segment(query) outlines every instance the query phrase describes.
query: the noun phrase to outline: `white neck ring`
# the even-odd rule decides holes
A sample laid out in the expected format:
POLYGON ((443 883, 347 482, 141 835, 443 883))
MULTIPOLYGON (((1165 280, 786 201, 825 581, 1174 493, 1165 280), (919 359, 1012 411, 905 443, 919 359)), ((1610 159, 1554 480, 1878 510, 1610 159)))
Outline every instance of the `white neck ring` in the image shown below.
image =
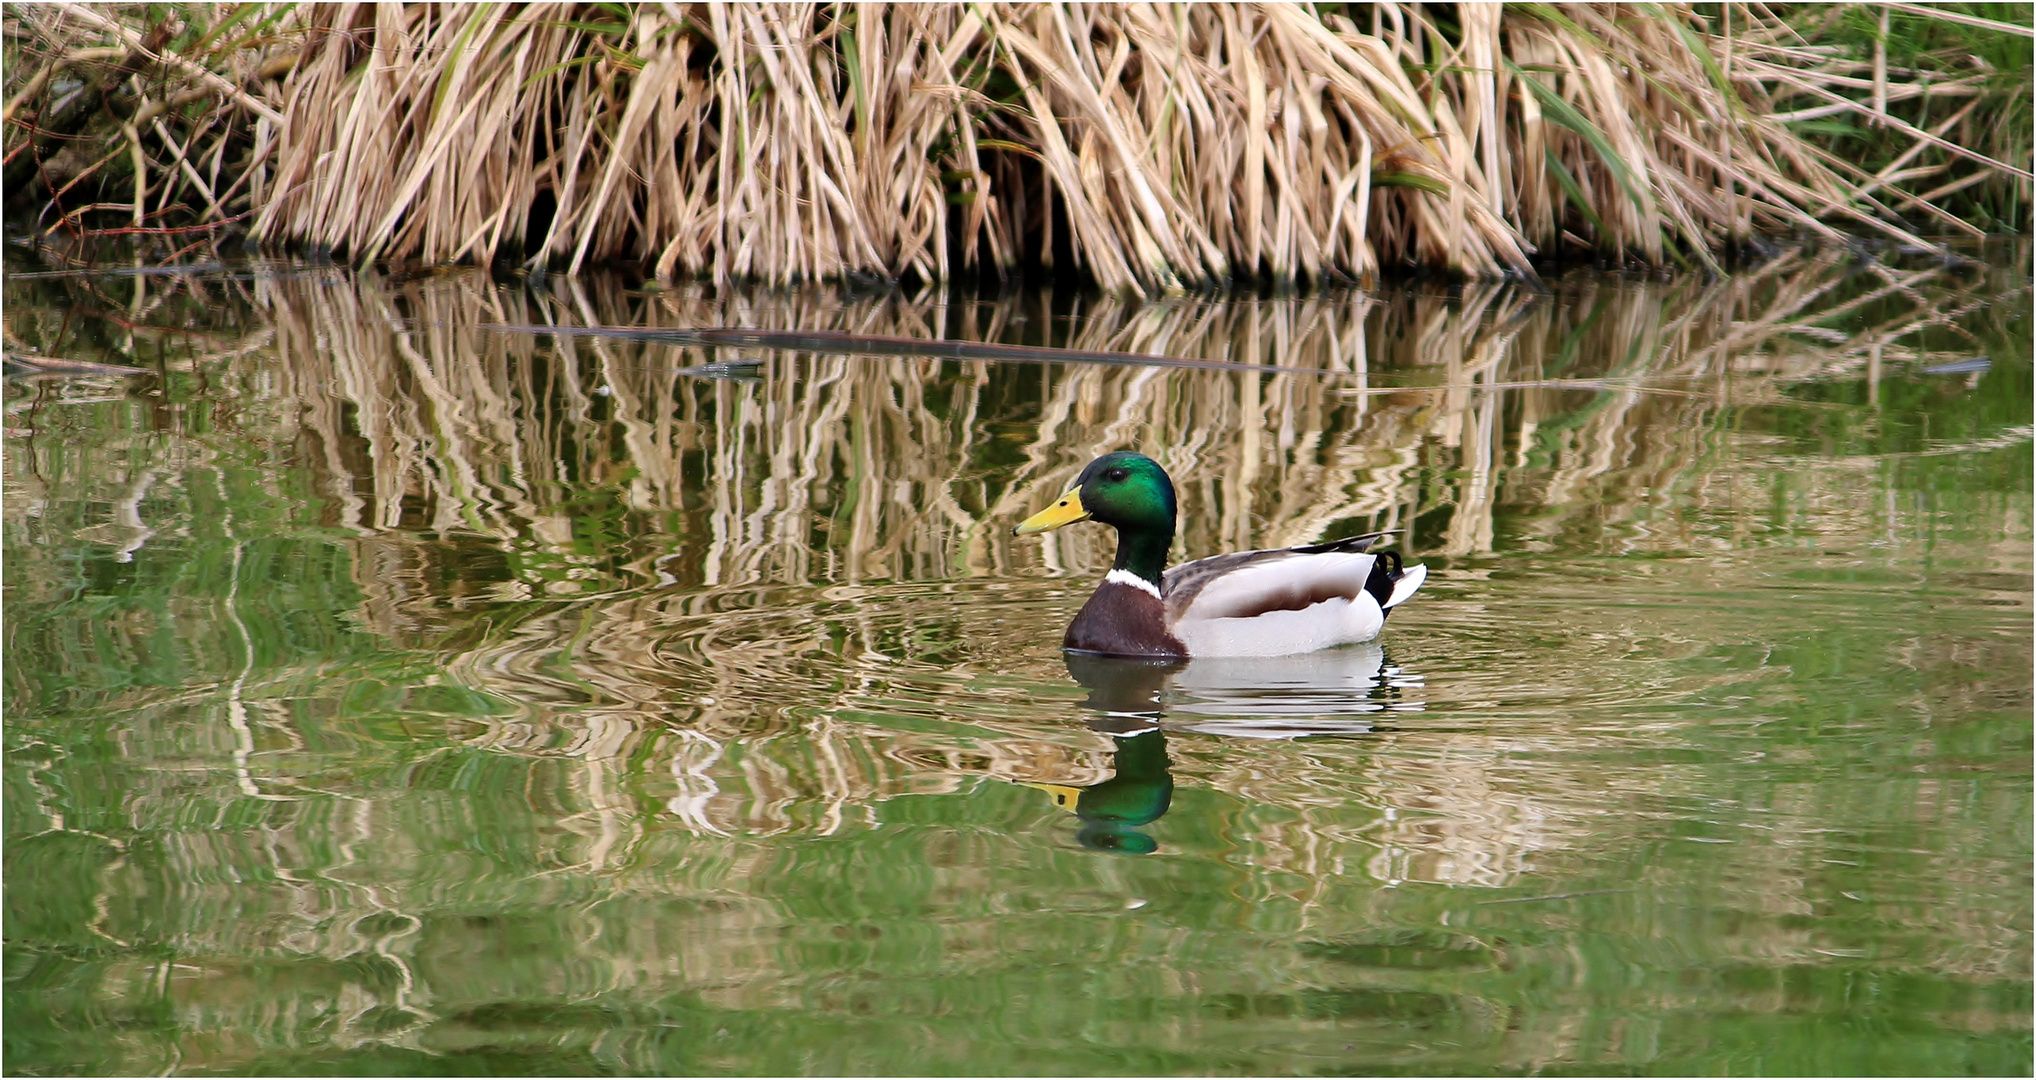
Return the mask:
POLYGON ((1114 568, 1106 576, 1105 583, 1116 583, 1139 589, 1157 599, 1162 598, 1159 586, 1126 569, 1114 568))

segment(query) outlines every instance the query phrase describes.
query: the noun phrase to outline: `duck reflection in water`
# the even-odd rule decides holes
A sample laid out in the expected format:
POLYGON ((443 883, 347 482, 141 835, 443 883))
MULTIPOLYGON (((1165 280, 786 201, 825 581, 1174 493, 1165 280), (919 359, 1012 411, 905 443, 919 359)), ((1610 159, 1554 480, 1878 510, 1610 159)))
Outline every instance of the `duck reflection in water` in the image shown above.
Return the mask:
POLYGON ((1422 703, 1407 696, 1420 687, 1420 679, 1388 664, 1381 647, 1370 643, 1300 657, 1163 661, 1070 652, 1063 653, 1070 675, 1088 690, 1089 727, 1117 739, 1113 778, 1085 787, 1030 783, 1083 821, 1076 838, 1085 848, 1142 855, 1157 850, 1157 842, 1141 829, 1168 812, 1174 785, 1167 750, 1167 730, 1235 737, 1279 739, 1332 734, 1363 734, 1374 730, 1376 715, 1389 710, 1419 710, 1422 703))
POLYGON ((1139 830, 1167 813, 1174 785, 1166 750, 1166 735, 1159 725, 1161 714, 1160 697, 1170 675, 1182 669, 1183 663, 1074 653, 1063 653, 1071 675, 1091 692, 1082 705, 1097 714, 1088 720, 1090 728, 1116 737, 1113 778, 1085 787, 1033 783, 1026 785, 1049 793, 1060 808, 1074 812, 1083 823, 1075 838, 1084 846, 1093 850, 1145 855, 1158 849, 1155 839, 1139 830))

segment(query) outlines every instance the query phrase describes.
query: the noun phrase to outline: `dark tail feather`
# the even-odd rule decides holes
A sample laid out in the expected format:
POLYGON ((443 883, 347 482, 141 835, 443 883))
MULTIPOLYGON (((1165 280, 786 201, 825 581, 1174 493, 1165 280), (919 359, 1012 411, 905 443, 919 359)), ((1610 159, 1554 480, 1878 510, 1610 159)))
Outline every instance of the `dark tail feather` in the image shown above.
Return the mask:
POLYGON ((1377 553, 1364 589, 1378 602, 1384 614, 1389 615, 1391 609, 1386 607, 1392 596, 1395 584, 1404 573, 1404 567, 1400 554, 1395 551, 1385 551, 1377 553))

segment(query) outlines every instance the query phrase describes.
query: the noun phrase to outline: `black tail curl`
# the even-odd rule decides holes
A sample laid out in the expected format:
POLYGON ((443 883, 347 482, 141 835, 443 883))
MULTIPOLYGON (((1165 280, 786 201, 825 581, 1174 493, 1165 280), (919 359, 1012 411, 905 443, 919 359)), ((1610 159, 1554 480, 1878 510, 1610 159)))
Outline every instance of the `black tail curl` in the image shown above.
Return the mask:
POLYGON ((1375 560, 1366 582, 1365 589, 1379 604, 1385 616, 1389 616, 1391 609, 1385 606, 1390 600, 1396 583, 1404 574, 1404 565, 1399 552, 1389 550, 1376 553, 1375 560))

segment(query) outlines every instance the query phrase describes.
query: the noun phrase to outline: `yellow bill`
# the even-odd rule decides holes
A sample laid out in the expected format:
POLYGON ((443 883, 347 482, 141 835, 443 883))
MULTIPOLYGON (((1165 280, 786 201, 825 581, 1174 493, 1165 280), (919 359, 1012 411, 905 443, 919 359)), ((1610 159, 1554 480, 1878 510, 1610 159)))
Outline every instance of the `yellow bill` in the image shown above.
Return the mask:
POLYGON ((1025 520, 1016 527, 1015 532, 1022 535, 1047 531, 1088 519, 1092 516, 1083 508, 1080 496, 1080 488, 1070 488, 1054 504, 1025 520))

